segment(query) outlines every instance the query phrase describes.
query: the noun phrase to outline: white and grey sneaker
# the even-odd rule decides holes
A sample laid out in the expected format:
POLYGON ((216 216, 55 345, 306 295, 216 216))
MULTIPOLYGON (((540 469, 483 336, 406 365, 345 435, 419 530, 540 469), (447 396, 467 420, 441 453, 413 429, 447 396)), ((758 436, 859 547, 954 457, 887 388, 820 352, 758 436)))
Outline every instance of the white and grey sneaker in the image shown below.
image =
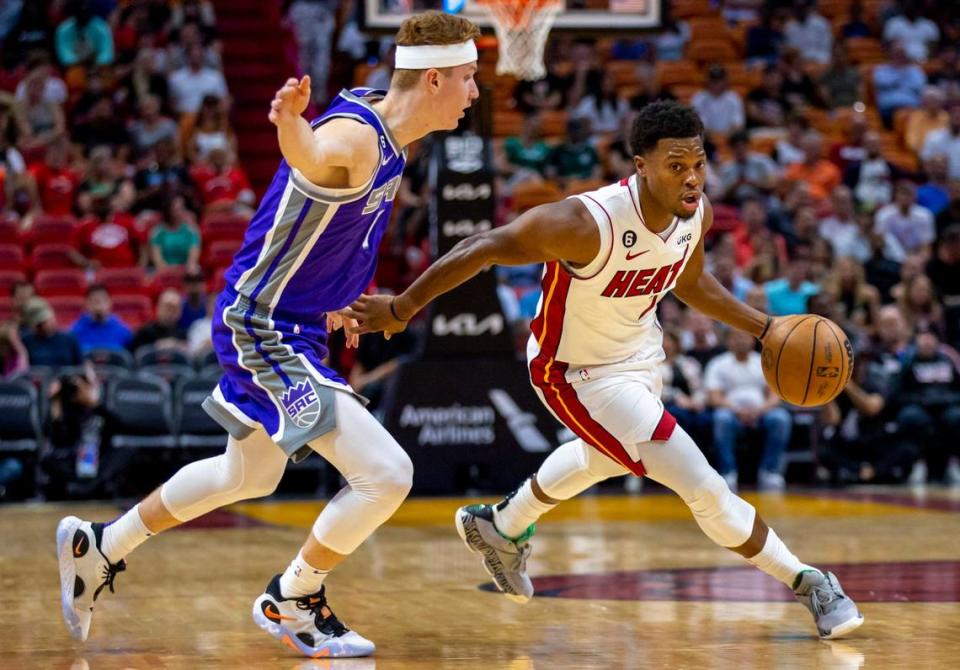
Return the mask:
POLYGON ((62 518, 58 525, 56 536, 61 588, 61 601, 63 617, 71 635, 82 642, 87 639, 92 617, 94 603, 105 586, 114 593, 114 579, 117 573, 126 569, 126 563, 122 560, 113 565, 101 552, 101 547, 104 524, 87 522, 73 516, 62 518))
POLYGON ((858 610, 856 605, 843 591, 836 577, 831 572, 823 573, 816 570, 805 570, 798 575, 793 590, 798 601, 805 605, 813 615, 820 637, 824 639, 834 639, 842 636, 859 627, 864 622, 864 617, 858 610))
POLYGON ((490 505, 469 505, 458 509, 455 516, 455 523, 459 535, 470 550, 482 556, 484 568, 493 578, 494 583, 510 600, 520 603, 526 603, 532 598, 534 591, 532 583, 526 572, 526 561, 532 549, 528 541, 536 528, 532 524, 523 535, 514 541, 501 535, 494 525, 494 507, 490 505))
POLYGON ((283 598, 280 588, 280 575, 276 575, 267 587, 266 591, 258 597, 254 603, 252 613, 254 621, 259 627, 297 652, 312 658, 339 658, 368 656, 374 653, 375 645, 341 623, 327 604, 324 586, 316 593, 297 598, 283 598))

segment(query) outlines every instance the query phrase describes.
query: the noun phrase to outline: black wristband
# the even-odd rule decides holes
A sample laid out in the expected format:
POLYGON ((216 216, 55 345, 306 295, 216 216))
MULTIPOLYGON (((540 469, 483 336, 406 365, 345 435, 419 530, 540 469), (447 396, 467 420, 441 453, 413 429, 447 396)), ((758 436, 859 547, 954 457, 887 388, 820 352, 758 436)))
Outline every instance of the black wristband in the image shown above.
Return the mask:
POLYGON ((395 309, 395 304, 396 296, 391 298, 389 305, 391 314, 395 320, 402 322, 407 321, 399 317, 395 309))
POLYGON ((771 316, 767 316, 767 320, 761 333, 757 339, 762 340, 767 333, 773 320, 771 316))

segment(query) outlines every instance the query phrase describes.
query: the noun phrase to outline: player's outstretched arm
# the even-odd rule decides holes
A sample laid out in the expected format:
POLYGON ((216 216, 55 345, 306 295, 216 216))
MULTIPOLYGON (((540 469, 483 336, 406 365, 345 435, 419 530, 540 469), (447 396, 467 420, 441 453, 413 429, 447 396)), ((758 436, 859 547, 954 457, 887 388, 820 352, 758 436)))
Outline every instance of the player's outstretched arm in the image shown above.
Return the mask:
POLYGON ((704 238, 713 221, 713 209, 704 195, 704 213, 701 238, 686 267, 680 276, 673 292, 675 296, 689 306, 716 320, 760 338, 766 334, 770 317, 738 300, 726 290, 712 274, 704 270, 704 238))
POLYGON ((431 266, 405 291, 394 298, 377 295, 361 297, 342 313, 357 320, 360 326, 353 332, 362 333, 383 331, 386 335, 403 330, 410 319, 433 299, 463 283, 491 265, 521 265, 562 259, 574 265, 587 265, 600 251, 600 235, 596 224, 584 205, 574 198, 532 208, 509 224, 462 240, 431 266))
POLYGON ((315 131, 303 116, 310 99, 310 76, 305 76, 300 80, 291 77, 275 94, 268 117, 278 130, 278 140, 282 155, 291 168, 298 170, 308 181, 321 186, 334 175, 331 170, 347 170, 353 182, 361 183, 368 178, 379 156, 375 131, 368 126, 345 119, 334 119, 323 125, 321 130, 315 131))

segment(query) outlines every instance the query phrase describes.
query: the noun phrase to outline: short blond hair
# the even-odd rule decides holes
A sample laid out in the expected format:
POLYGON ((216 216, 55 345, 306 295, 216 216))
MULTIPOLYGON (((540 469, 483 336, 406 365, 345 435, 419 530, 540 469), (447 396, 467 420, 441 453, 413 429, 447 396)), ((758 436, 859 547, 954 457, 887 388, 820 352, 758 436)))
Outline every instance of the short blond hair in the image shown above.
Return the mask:
MULTIPOLYGON (((418 46, 433 45, 440 46, 457 44, 480 37, 480 29, 472 22, 460 16, 437 11, 428 11, 412 16, 402 22, 395 39, 398 46, 418 46)), ((391 88, 406 90, 413 88, 419 80, 422 70, 396 69, 391 80, 391 88)), ((437 68, 447 74, 451 68, 437 68)))

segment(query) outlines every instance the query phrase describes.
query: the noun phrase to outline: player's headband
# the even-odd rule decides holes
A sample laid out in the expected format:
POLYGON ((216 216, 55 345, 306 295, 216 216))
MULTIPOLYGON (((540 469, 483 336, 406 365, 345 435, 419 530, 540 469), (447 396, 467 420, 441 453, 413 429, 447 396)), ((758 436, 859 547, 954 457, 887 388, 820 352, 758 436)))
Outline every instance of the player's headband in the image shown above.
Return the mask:
POLYGON ((477 49, 473 39, 461 43, 448 45, 396 46, 395 68, 400 69, 408 69, 419 70, 433 68, 453 67, 473 62, 478 59, 477 49))

